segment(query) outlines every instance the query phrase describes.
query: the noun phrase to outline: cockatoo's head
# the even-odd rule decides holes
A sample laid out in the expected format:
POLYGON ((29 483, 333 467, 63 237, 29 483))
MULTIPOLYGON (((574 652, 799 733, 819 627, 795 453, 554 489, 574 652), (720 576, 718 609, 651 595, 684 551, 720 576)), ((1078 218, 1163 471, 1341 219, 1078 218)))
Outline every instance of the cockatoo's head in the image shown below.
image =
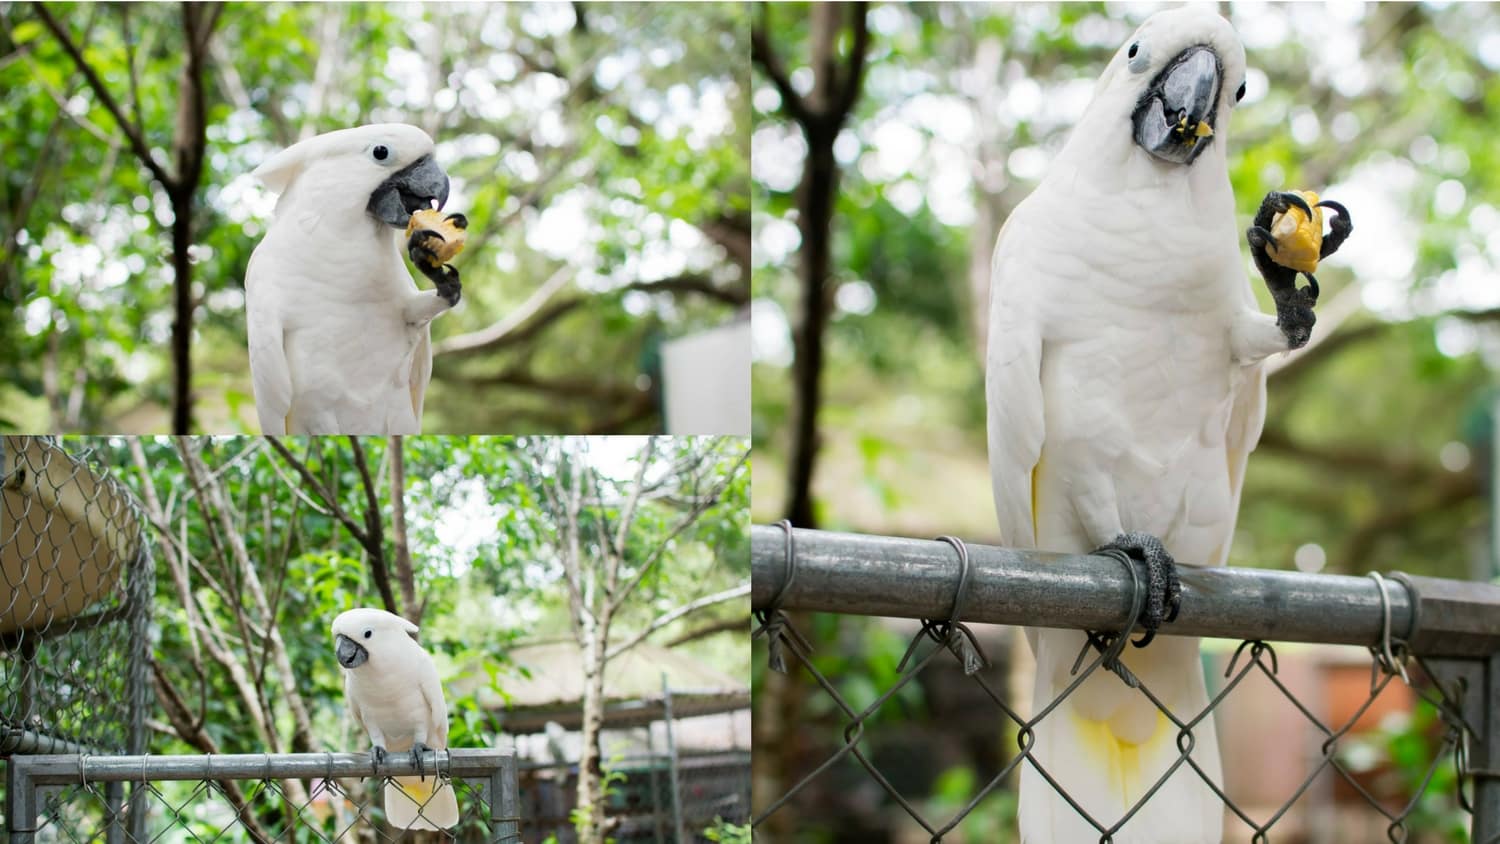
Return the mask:
POLYGON ((350 206, 347 210, 362 210, 390 227, 405 228, 413 212, 445 205, 449 192, 449 179, 433 158, 434 142, 422 129, 404 124, 376 124, 334 131, 294 144, 260 165, 253 174, 271 190, 282 195, 281 203, 288 203, 295 197, 314 198, 325 207, 341 204, 350 206))
POLYGON ((377 672, 398 666, 395 662, 416 645, 415 638, 419 628, 406 619, 383 610, 371 608, 356 608, 344 612, 335 618, 330 631, 334 634, 336 655, 339 663, 344 669, 353 670, 367 664, 374 666, 377 672))
MULTIPOLYGON (((1246 68, 1244 49, 1230 23, 1210 10, 1193 4, 1151 15, 1121 46, 1098 83, 1093 104, 1109 103, 1111 118, 1128 118, 1128 122, 1111 120, 1109 126, 1117 131, 1130 132, 1133 143, 1159 161, 1188 166, 1222 137, 1232 106, 1244 96, 1246 68)), ((1094 131, 1109 130, 1095 125, 1094 131)))

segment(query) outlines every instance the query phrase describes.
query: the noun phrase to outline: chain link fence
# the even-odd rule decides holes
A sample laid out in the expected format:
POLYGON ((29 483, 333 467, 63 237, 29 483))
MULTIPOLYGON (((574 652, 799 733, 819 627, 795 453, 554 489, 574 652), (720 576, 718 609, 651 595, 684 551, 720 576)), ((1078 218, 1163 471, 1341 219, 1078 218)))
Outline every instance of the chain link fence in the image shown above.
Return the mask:
POLYGON ((147 699, 148 625, 153 574, 149 545, 135 498, 86 454, 69 454, 51 437, 0 436, 0 753, 94 752, 135 753, 144 751, 143 721, 147 699))
MULTIPOLYGON (((664 754, 630 756, 606 761, 606 773, 619 777, 611 782, 606 799, 608 838, 618 842, 681 842, 688 844, 710 841, 703 833, 720 822, 741 825, 749 823, 750 803, 750 752, 744 751, 685 753, 678 756, 676 777, 678 798, 674 806, 672 756, 664 754)), ((569 816, 576 803, 577 767, 568 763, 521 763, 520 778, 524 809, 523 834, 525 840, 541 842, 553 837, 560 844, 577 842, 569 816)))
MULTIPOLYGON (((39 842, 154 842, 238 840, 265 842, 388 842, 413 840, 418 833, 390 827, 385 818, 382 793, 397 776, 413 791, 410 778, 420 775, 409 754, 393 754, 377 767, 368 753, 308 753, 162 756, 124 756, 50 755, 12 758, 7 789, 11 844, 39 842), (130 783, 131 798, 123 805, 108 798, 109 785, 130 783), (300 779, 308 798, 295 803, 284 783, 300 779)), ((455 791, 460 821, 450 829, 426 831, 427 840, 505 844, 520 842, 515 755, 487 749, 455 749, 426 753, 421 783, 431 787, 440 779, 455 791)))
MULTIPOLYGON (((860 776, 877 785, 886 807, 898 807, 936 843, 962 825, 989 796, 1010 790, 1026 765, 1092 826, 1099 842, 1111 842, 1174 775, 1200 778, 1243 825, 1230 836, 1253 841, 1308 840, 1286 820, 1295 804, 1329 792, 1312 787, 1324 777, 1371 812, 1390 841, 1430 840, 1412 822, 1420 799, 1446 765, 1456 770, 1457 803, 1470 814, 1473 842, 1500 843, 1500 587, 1396 574, 1363 578, 1247 569, 1182 569, 1182 611, 1162 634, 1241 640, 1217 688, 1201 711, 1175 712, 1120 660, 1144 601, 1145 565, 1124 558, 1046 553, 967 545, 957 540, 922 541, 793 529, 783 526, 752 528, 753 606, 771 670, 806 674, 831 704, 841 732, 828 738, 829 754, 793 754, 807 765, 780 781, 775 793, 756 792, 756 828, 794 801, 812 794, 811 784, 834 779, 839 789, 860 776), (1143 694, 1175 731, 1179 756, 1120 817, 1092 817, 1034 753, 1039 724, 1060 711, 1080 685, 1095 674, 1113 674, 1123 694, 1143 694), (971 794, 936 818, 932 803, 898 785, 912 779, 870 750, 871 740, 912 684, 942 666, 957 666, 987 715, 1011 726, 1015 749, 978 777, 971 794), (1316 731, 1318 749, 1284 802, 1271 808, 1242 806, 1202 769, 1192 751, 1213 716, 1223 717, 1224 703, 1255 682, 1266 683, 1316 731), (865 691, 858 706, 840 685, 847 677, 829 677, 813 664, 813 645, 787 614, 790 610, 922 620, 890 682, 865 691), (1085 642, 1065 690, 1030 713, 1008 701, 1004 682, 987 675, 988 657, 965 621, 1085 630, 1085 642), (1414 763, 1416 780, 1401 800, 1376 791, 1345 754, 1354 726, 1391 685, 1410 687, 1421 704, 1436 712, 1433 747, 1414 763), (1314 710, 1284 681, 1273 641, 1357 645, 1369 648, 1369 695, 1334 723, 1314 710)), ((1006 840, 1000 831, 978 818, 965 840, 1006 840)), ((797 807, 802 813, 819 811, 814 796, 797 807)), ((1234 722, 1223 722, 1220 735, 1235 730, 1234 722)))

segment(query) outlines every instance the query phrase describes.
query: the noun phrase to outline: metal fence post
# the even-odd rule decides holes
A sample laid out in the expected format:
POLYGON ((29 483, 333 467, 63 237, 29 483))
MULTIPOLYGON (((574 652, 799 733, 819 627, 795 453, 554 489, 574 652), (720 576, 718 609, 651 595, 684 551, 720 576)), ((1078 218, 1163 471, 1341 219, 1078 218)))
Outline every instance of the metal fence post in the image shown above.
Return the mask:
POLYGON ((10 831, 9 844, 31 844, 34 840, 39 814, 36 786, 27 773, 27 757, 13 756, 7 761, 6 802, 6 816, 10 831))
POLYGON ((1500 841, 1500 653, 1490 655, 1485 665, 1484 678, 1483 705, 1474 725, 1480 733, 1480 742, 1472 750, 1470 769, 1474 782, 1472 839, 1475 844, 1493 844, 1500 841))
POLYGON ((488 784, 490 794, 491 840, 497 844, 509 844, 521 841, 517 769, 516 758, 513 747, 511 752, 500 757, 499 766, 491 772, 488 784))
POLYGON ((678 767, 678 755, 673 727, 672 700, 667 674, 663 671, 662 680, 665 724, 670 764, 671 803, 672 807, 674 841, 681 844, 685 839, 681 801, 681 788, 678 767))

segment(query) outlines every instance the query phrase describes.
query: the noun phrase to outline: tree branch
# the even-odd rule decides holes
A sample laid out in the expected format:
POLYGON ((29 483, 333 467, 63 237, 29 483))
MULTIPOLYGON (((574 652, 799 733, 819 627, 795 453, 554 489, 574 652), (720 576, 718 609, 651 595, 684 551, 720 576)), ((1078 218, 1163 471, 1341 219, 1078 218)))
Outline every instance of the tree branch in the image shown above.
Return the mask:
POLYGON ((777 90, 783 111, 796 122, 804 127, 812 123, 815 119, 806 102, 794 89, 787 74, 769 41, 770 17, 770 4, 762 4, 760 26, 752 26, 751 37, 751 56, 753 61, 761 66, 763 72, 777 90))
POLYGON ((177 182, 155 158, 145 141, 141 129, 130 122, 101 79, 87 61, 61 25, 42 2, 33 2, 32 7, 44 24, 48 28, 88 82, 89 86, 115 120, 137 158, 170 193, 178 188, 177 182))
POLYGON ((404 496, 406 487, 402 435, 390 436, 388 450, 391 473, 392 540, 398 581, 407 618, 414 624, 420 624, 422 611, 417 602, 413 569, 406 531, 404 496))
POLYGON ((1269 451, 1307 463, 1319 464, 1342 472, 1372 473, 1391 481, 1406 484, 1431 484, 1452 474, 1412 457, 1394 453, 1379 446, 1355 446, 1326 443, 1308 444, 1298 441, 1282 428, 1266 426, 1256 447, 1260 450, 1269 451))
POLYGON ((746 621, 743 617, 731 617, 710 622, 686 632, 664 643, 664 647, 673 648, 689 642, 725 632, 741 632, 745 629, 746 621))
POLYGON ((365 531, 343 508, 332 494, 301 460, 295 457, 286 446, 282 444, 279 437, 263 437, 302 478, 304 482, 319 498, 324 506, 354 537, 362 547, 368 548, 369 536, 365 531))
MULTIPOLYGON (((611 648, 606 655, 606 660, 611 660, 632 648, 654 633, 680 619, 706 607, 749 595, 752 585, 747 582, 736 587, 703 597, 663 614, 651 622, 648 626, 626 641, 611 648)), ((734 619, 731 623, 734 629, 738 629, 744 626, 744 619, 734 619)))
POLYGON ((696 293, 736 307, 748 304, 750 296, 748 286, 740 285, 724 287, 713 284, 706 276, 689 274, 653 281, 638 281, 625 285, 621 290, 655 293, 665 292, 674 293, 696 293))
POLYGON ((639 570, 629 584, 615 596, 611 602, 610 610, 618 609, 640 584, 663 555, 672 542, 697 520, 700 515, 716 503, 721 495, 748 460, 750 451, 747 449, 735 464, 724 475, 721 481, 708 494, 693 497, 695 504, 669 533, 659 541, 639 567, 639 570))
POLYGON ((853 43, 842 81, 838 86, 835 100, 830 105, 828 117, 840 123, 851 110, 860 93, 869 40, 867 17, 867 5, 864 1, 850 4, 855 16, 852 22, 853 32, 853 43))
POLYGON ((375 485, 361 446, 357 437, 350 435, 349 439, 357 469, 361 479, 366 505, 364 516, 368 540, 365 545, 373 578, 387 610, 394 614, 400 614, 390 580, 389 567, 384 548, 383 524, 375 489, 375 485))
POLYGON ((467 352, 504 345, 508 337, 539 312, 548 301, 572 281, 572 268, 564 265, 556 271, 514 311, 490 326, 480 330, 446 338, 434 346, 433 355, 467 352))

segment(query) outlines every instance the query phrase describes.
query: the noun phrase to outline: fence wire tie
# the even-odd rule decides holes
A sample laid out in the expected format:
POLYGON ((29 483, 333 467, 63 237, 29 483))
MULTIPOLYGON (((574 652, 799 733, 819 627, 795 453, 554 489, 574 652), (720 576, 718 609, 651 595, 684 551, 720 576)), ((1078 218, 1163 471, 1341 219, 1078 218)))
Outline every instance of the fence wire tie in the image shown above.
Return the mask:
POLYGON ((79 754, 79 763, 80 787, 84 788, 88 788, 87 771, 88 753, 79 754))
POLYGON ((948 618, 944 621, 922 619, 922 627, 897 669, 901 673, 915 650, 916 643, 924 634, 950 651, 960 660, 965 676, 971 676, 991 664, 983 652, 974 633, 960 621, 963 601, 966 596, 972 567, 966 545, 960 538, 944 534, 935 540, 947 543, 957 551, 960 564, 959 578, 948 618))
MULTIPOLYGON (((1391 613, 1390 600, 1385 579, 1379 572, 1371 571, 1368 575, 1377 585, 1381 600, 1382 618, 1382 630, 1378 650, 1375 646, 1370 649, 1375 661, 1386 674, 1397 674, 1410 686, 1410 680, 1405 667, 1405 643, 1400 641, 1398 646, 1404 656, 1399 661, 1393 651, 1391 629, 1391 613)), ((1375 677, 1372 664, 1372 690, 1375 682, 1375 677)))
POLYGON ((1091 552, 1090 556, 1105 556, 1116 560, 1124 566, 1130 577, 1132 587, 1130 621, 1125 630, 1118 633, 1113 633, 1085 630, 1085 640, 1071 669, 1070 675, 1077 675, 1091 648, 1103 653, 1102 667, 1116 674, 1129 688, 1140 688, 1139 680, 1119 659, 1138 622, 1145 600, 1135 563, 1128 554, 1118 548, 1106 547, 1091 552))
POLYGON ((782 674, 787 674, 785 648, 789 645, 798 647, 803 654, 810 653, 813 647, 791 623, 789 619, 780 608, 796 576, 797 564, 792 522, 785 519, 776 524, 785 534, 784 566, 785 575, 780 586, 774 594, 766 610, 754 614, 760 625, 752 634, 752 640, 763 635, 767 637, 768 649, 768 665, 770 669, 782 674))

